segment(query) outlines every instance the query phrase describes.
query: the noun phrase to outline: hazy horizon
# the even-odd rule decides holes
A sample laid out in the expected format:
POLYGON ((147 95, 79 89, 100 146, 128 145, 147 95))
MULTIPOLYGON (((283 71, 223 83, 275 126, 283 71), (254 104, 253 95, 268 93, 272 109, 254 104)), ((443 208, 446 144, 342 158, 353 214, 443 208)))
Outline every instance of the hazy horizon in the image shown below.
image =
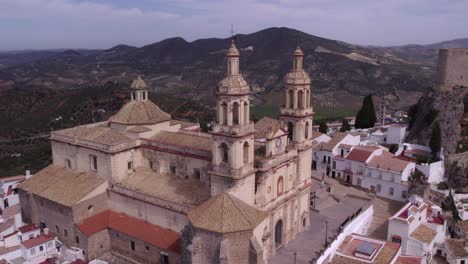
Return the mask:
POLYGON ((173 37, 181 37, 188 41, 206 38, 229 38, 231 24, 233 24, 235 33, 248 34, 270 27, 286 27, 296 29, 309 34, 359 45, 394 46, 413 44, 421 45, 468 37, 468 15, 468 1, 460 0, 384 0, 380 1, 364 0, 242 0, 235 1, 223 0, 138 0, 132 1, 114 0, 0 0, 0 51, 60 49, 106 49, 121 44, 139 47, 173 37))

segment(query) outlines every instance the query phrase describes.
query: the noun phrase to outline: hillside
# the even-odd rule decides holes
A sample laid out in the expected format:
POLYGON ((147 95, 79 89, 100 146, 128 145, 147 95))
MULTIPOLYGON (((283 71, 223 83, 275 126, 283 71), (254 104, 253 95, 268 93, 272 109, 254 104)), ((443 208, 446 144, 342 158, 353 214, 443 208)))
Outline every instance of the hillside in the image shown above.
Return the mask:
POLYGON ((371 48, 377 52, 387 53, 413 63, 423 63, 431 65, 435 64, 437 61, 438 50, 444 48, 468 48, 468 38, 464 38, 462 39, 458 39, 446 41, 441 42, 432 44, 424 45, 409 45, 386 47, 377 47, 371 48))
MULTIPOLYGON (((331 108, 350 103, 353 111, 355 102, 361 101, 361 96, 371 93, 379 94, 383 91, 393 94, 396 101, 403 100, 402 105, 409 105, 415 102, 421 93, 432 84, 433 68, 414 64, 409 64, 401 59, 383 52, 311 35, 290 28, 270 28, 255 33, 235 36, 237 45, 241 50, 241 70, 251 85, 254 96, 254 105, 262 106, 269 103, 264 98, 281 90, 281 78, 291 67, 291 54, 296 45, 300 45, 306 54, 305 64, 312 78, 316 105, 331 108), (403 102, 407 98, 411 98, 410 102, 403 102), (348 100, 339 100, 348 96, 348 100)), ((0 91, 18 88, 29 89, 45 88, 52 89, 66 89, 97 85, 111 81, 122 83, 128 83, 140 73, 154 89, 161 93, 178 95, 182 94, 200 98, 212 104, 214 88, 225 72, 224 53, 230 39, 202 39, 190 42, 180 38, 171 38, 139 48, 122 45, 106 50, 89 53, 66 51, 38 60, 0 70, 0 91)))

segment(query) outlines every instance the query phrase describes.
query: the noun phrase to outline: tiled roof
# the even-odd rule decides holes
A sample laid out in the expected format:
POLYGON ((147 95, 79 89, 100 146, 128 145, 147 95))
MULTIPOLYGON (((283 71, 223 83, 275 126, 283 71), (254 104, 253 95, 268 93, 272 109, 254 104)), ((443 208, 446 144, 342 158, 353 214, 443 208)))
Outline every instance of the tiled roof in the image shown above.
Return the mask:
POLYGON ((180 250, 180 238, 178 233, 172 230, 161 227, 133 217, 131 217, 125 214, 108 210, 85 219, 78 225, 78 229, 84 234, 89 237, 96 233, 105 229, 111 229, 127 235, 163 249, 178 253, 180 250))
POLYGON ((191 222, 195 227, 206 230, 212 231, 218 233, 227 233, 245 231, 254 229, 259 223, 265 219, 266 213, 251 206, 237 198, 226 192, 224 192, 211 198, 207 201, 190 211, 188 215, 191 222))
POLYGON ((264 117, 255 123, 255 132, 254 134, 255 138, 267 138, 269 133, 275 133, 280 129, 282 128, 281 122, 279 120, 268 117, 264 117))
POLYGON ((420 224, 411 234, 410 236, 415 239, 421 242, 426 244, 430 244, 434 239, 437 233, 436 231, 435 231, 423 224, 420 224))
POLYGON ((157 105, 150 101, 131 101, 126 104, 113 116, 108 120, 111 122, 129 125, 134 125, 141 124, 139 125, 148 124, 154 124, 170 120, 171 116, 160 109, 157 105))
POLYGON ((355 148, 351 150, 351 151, 345 158, 345 159, 360 162, 364 162, 371 156, 373 152, 372 151, 361 149, 355 148))
POLYGON ((147 127, 139 125, 134 127, 133 127, 129 129, 127 129, 127 132, 137 133, 148 132, 146 131, 151 131, 151 129, 147 127))
POLYGON ((447 247, 448 247, 455 257, 468 257, 468 253, 466 249, 465 251, 465 241, 462 239, 446 239, 445 242, 447 247))
POLYGON ((16 215, 21 213, 21 206, 20 204, 16 204, 14 205, 4 209, 2 216, 4 219, 8 219, 14 217, 16 215))
POLYGON ((19 231, 24 234, 25 233, 35 230, 40 229, 35 225, 33 224, 29 224, 18 228, 19 231))
POLYGON ((149 168, 137 167, 135 171, 116 184, 125 188, 139 192, 168 201, 188 206, 195 206, 207 200, 210 196, 210 188, 198 180, 186 179, 173 175, 157 173, 149 168))
POLYGON ((211 137, 205 136, 200 136, 195 134, 191 134, 176 132, 172 132, 162 131, 158 133, 158 134, 151 138, 151 140, 159 142, 165 144, 169 145, 206 151, 211 153, 212 149, 212 141, 211 137))
POLYGON ((421 257, 407 256, 399 256, 396 261, 395 264, 420 264, 421 262, 421 257))
POLYGON ((15 175, 17 176, 12 176, 4 177, 0 178, 0 181, 3 182, 19 181, 24 180, 26 176, 24 175, 15 175))
POLYGON ((21 183, 18 187, 21 189, 65 206, 71 206, 78 202, 88 194, 106 182, 96 174, 87 172, 81 172, 58 166, 50 165, 43 169, 27 180, 21 183))
POLYGON ((334 147, 342 141, 348 134, 349 133, 347 133, 337 132, 332 139, 328 142, 320 145, 320 149, 328 151, 332 151, 334 147))
POLYGON ((179 124, 181 127, 181 129, 183 129, 194 126, 198 126, 200 124, 196 123, 193 123, 193 122, 178 120, 172 119, 171 118, 170 123, 171 126, 179 124))
POLYGON ((34 238, 26 240, 22 242, 22 245, 28 249, 33 247, 38 246, 53 240, 55 239, 55 237, 51 235, 47 235, 43 234, 34 238))
POLYGON ((98 124, 92 124, 84 125, 52 132, 53 134, 62 135, 69 137, 75 138, 108 145, 126 142, 132 140, 124 134, 120 132, 115 129, 110 128, 106 123, 100 123, 98 124))
POLYGON ((401 172, 411 163, 409 162, 398 158, 398 157, 387 151, 383 150, 381 155, 377 155, 373 156, 371 160, 369 161, 368 165, 372 167, 378 168, 382 170, 386 170, 400 173, 401 172))
POLYGON ((1 223, 0 224, 0 232, 3 232, 14 226, 14 219, 12 218, 10 218, 5 221, 1 223))

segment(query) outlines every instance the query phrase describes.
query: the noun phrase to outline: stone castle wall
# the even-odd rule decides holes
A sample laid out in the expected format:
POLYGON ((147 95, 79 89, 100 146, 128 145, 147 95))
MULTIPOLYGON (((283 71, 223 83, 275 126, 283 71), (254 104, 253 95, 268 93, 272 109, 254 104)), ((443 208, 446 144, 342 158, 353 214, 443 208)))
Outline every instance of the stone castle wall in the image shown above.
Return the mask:
POLYGON ((439 54, 438 85, 442 87, 446 87, 450 89, 454 86, 461 86, 468 87, 468 49, 440 49, 439 54))

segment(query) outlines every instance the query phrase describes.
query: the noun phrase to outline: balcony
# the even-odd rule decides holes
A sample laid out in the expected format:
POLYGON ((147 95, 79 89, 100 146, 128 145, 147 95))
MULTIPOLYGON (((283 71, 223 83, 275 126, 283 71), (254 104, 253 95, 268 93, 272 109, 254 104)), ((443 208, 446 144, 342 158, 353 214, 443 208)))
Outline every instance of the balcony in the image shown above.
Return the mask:
POLYGON ((255 132, 254 131, 254 126, 253 122, 248 123, 250 124, 242 125, 236 125, 230 126, 216 123, 212 123, 212 132, 215 133, 221 133, 235 135, 243 135, 251 133, 255 132))

